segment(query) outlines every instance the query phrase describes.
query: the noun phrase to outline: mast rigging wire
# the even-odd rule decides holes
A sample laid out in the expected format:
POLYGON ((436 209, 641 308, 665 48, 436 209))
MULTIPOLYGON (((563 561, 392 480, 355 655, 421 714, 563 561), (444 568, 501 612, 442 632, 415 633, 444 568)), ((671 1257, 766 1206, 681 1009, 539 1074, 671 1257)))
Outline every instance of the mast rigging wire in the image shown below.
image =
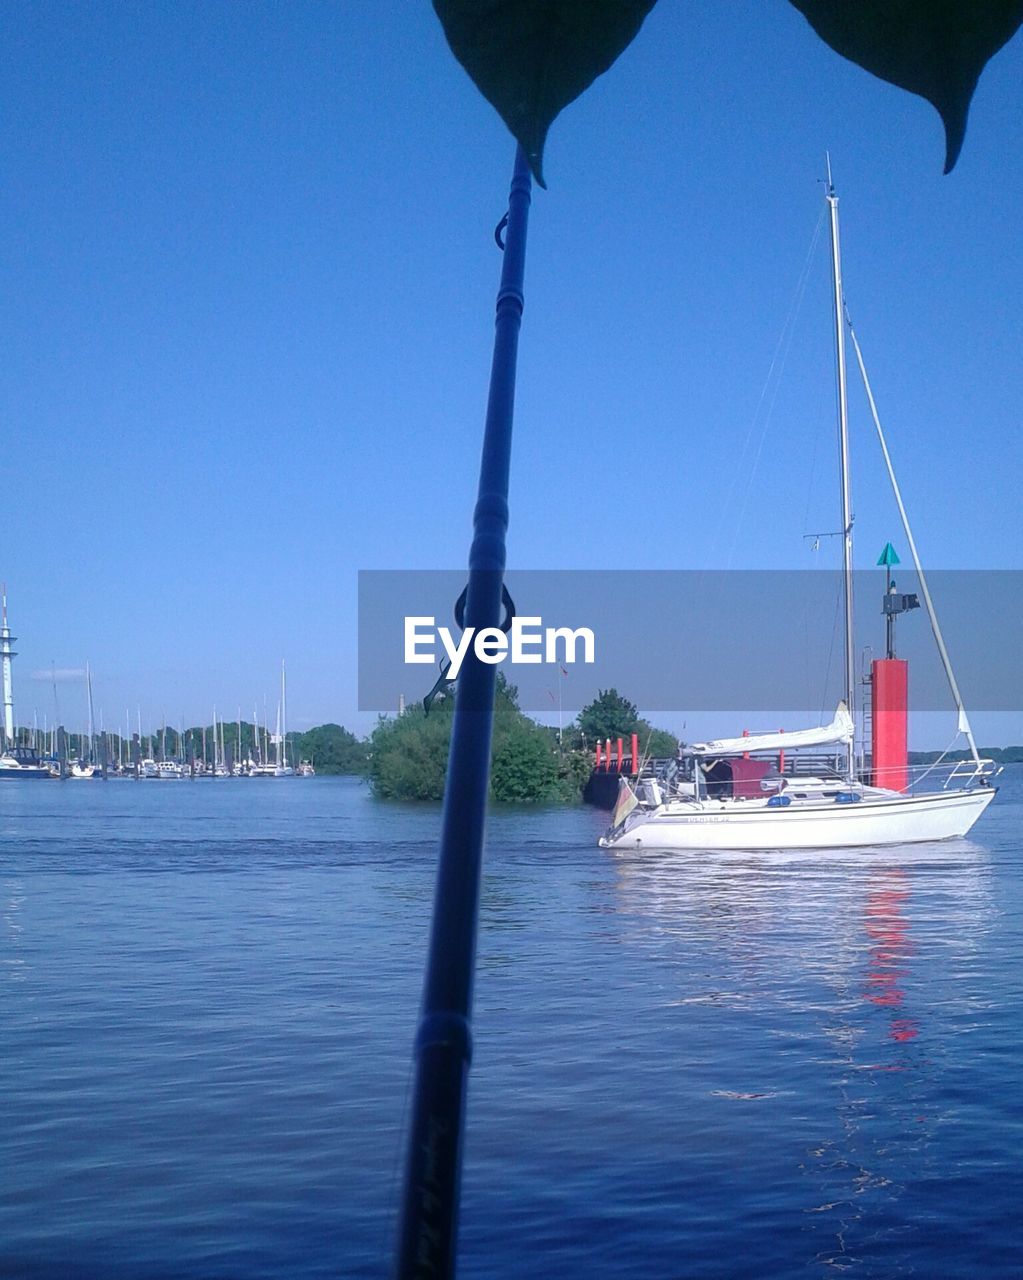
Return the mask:
POLYGON ((852 323, 849 311, 843 300, 844 317, 853 345, 874 424, 911 554, 934 637, 958 713, 958 731, 965 735, 975 764, 980 765, 980 758, 968 717, 942 634, 894 470, 859 344, 852 323))
MULTIPOLYGON (((760 429, 753 461, 746 477, 729 551, 726 567, 731 567, 737 543, 754 483, 767 434, 772 421, 780 383, 786 366, 810 276, 812 263, 824 221, 825 210, 822 206, 797 282, 793 297, 769 366, 735 471, 736 484, 759 418, 760 429)), ((727 507, 731 507, 733 490, 730 491, 727 507)))

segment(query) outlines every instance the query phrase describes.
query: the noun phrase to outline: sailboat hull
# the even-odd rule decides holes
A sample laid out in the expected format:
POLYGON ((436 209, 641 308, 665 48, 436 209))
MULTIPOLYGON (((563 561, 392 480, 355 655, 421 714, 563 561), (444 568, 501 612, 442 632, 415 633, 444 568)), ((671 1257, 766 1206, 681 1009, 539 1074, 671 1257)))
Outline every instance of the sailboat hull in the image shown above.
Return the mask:
POLYGON ((967 790, 924 795, 865 799, 856 804, 811 804, 772 808, 751 802, 748 808, 739 802, 670 802, 652 810, 634 810, 624 824, 601 839, 601 847, 616 849, 681 850, 717 850, 816 849, 894 845, 942 840, 966 836, 997 793, 995 787, 980 787, 967 790))

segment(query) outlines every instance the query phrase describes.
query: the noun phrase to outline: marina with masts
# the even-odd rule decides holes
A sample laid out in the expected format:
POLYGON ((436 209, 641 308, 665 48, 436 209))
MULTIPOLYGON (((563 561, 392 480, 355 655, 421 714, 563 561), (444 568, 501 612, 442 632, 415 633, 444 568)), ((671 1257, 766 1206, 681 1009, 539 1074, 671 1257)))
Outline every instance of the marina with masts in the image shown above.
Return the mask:
POLYGON ((130 709, 125 710, 124 731, 106 731, 101 710, 97 727, 90 662, 84 669, 86 724, 81 731, 68 731, 60 716, 55 673, 53 678, 54 722, 44 715, 41 727, 35 711, 31 727, 18 727, 15 720, 12 661, 17 655, 8 622, 6 584, 0 585, 0 655, 4 704, 3 741, 0 756, 0 781, 40 779, 92 780, 99 779, 163 780, 314 777, 314 763, 301 758, 295 734, 289 740, 287 728, 287 682, 285 662, 281 662, 279 699, 276 707, 275 728, 271 731, 265 698, 261 721, 254 707, 252 722, 243 720, 240 707, 232 720, 221 716, 214 705, 211 724, 184 728, 183 717, 175 729, 162 717, 160 727, 144 734, 141 707, 135 709, 134 724, 130 709))

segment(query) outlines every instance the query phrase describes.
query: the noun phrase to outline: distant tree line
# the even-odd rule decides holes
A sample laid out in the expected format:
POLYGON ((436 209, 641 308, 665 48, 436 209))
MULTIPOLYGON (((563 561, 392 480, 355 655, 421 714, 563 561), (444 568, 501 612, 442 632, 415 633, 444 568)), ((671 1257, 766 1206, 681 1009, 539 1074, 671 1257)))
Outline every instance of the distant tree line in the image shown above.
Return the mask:
MULTIPOLYGON (((303 761, 311 761, 319 774, 365 774, 368 743, 340 725, 329 723, 301 732, 287 732, 287 762, 294 766, 303 761)), ((143 758, 212 761, 214 753, 214 725, 180 728, 167 726, 140 736, 140 750, 143 758)), ((277 762, 277 748, 272 735, 247 721, 219 722, 215 734, 233 760, 256 759, 277 762)), ((67 733, 67 749, 69 757, 99 761, 102 734, 94 733, 91 748, 87 733, 67 733)), ((112 761, 129 758, 132 739, 123 734, 107 732, 106 737, 108 758, 112 761)), ((51 735, 39 733, 36 738, 39 749, 49 752, 51 735)), ((18 741, 32 742, 32 729, 19 729, 18 741)))
MULTIPOLYGON (((977 750, 980 756, 1001 764, 1014 763, 1023 763, 1023 744, 1004 747, 981 747, 977 750)), ((925 765, 934 763, 940 758, 945 760, 956 761, 972 759, 971 753, 963 749, 951 752, 929 751, 909 751, 909 763, 925 765)))

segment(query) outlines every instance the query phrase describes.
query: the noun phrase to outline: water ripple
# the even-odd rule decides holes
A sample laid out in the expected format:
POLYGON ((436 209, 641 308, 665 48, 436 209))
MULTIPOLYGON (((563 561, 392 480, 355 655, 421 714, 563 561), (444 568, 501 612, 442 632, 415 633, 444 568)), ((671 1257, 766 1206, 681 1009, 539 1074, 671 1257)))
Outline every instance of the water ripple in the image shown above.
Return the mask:
MULTIPOLYGON (((1022 1117, 1017 1058, 1023 942, 1019 836, 1023 778, 1015 771, 971 842, 822 856, 613 854, 594 847, 603 818, 589 810, 502 810, 491 816, 483 895, 462 1225, 462 1277, 827 1276, 1009 1277, 1019 1274, 1022 1117)), ((376 805, 360 784, 319 780, 292 784, 104 785, 0 790, 0 994, 3 1002, 0 1275, 34 1277, 384 1276, 388 1270, 414 1031, 432 895, 439 813, 433 807, 376 805)))

